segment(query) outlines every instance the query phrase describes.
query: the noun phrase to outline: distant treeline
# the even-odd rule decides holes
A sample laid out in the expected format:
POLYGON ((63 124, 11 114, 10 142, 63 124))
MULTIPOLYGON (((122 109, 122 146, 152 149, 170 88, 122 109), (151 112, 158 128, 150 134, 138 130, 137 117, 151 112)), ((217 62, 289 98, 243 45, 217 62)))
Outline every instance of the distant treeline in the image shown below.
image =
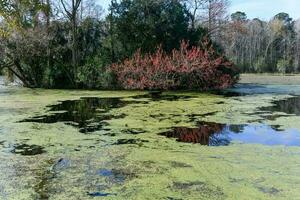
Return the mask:
POLYGON ((246 14, 242 12, 236 12, 231 15, 231 20, 224 22, 215 38, 218 43, 223 47, 228 57, 239 67, 242 72, 268 72, 291 73, 298 73, 300 70, 300 20, 294 20, 286 13, 280 13, 275 16, 269 21, 263 21, 257 18, 251 20, 247 18, 246 14))

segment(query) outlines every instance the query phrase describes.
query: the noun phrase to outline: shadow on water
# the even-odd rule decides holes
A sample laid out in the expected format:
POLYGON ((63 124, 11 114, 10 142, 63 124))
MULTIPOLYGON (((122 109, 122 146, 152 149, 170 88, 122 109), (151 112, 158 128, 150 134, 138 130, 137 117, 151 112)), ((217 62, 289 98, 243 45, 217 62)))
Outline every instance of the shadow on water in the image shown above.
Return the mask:
POLYGON ((231 90, 215 90, 210 92, 213 94, 218 95, 226 97, 234 97, 245 96, 246 94, 239 92, 238 92, 231 90))
POLYGON ((234 125, 228 125, 210 122, 202 122, 198 124, 197 128, 176 127, 171 130, 160 134, 169 138, 177 138, 177 142, 194 143, 198 143, 202 145, 213 146, 226 146, 233 142, 256 144, 271 145, 300 146, 300 132, 296 130, 292 129, 283 131, 279 130, 274 127, 263 124, 234 125))
POLYGON ((96 192, 88 192, 87 195, 93 197, 103 197, 112 196, 116 196, 116 194, 114 193, 110 193, 96 192))
POLYGON ((139 145, 139 146, 143 144, 144 143, 150 142, 148 140, 134 139, 118 139, 116 143, 113 143, 113 145, 126 145, 128 144, 139 145))
POLYGON ((192 98, 192 96, 184 95, 180 95, 164 94, 163 92, 159 91, 152 91, 147 94, 143 95, 136 96, 132 98, 135 99, 145 99, 143 98, 149 99, 153 101, 169 101, 186 100, 192 98))
POLYGON ((268 107, 264 107, 260 109, 261 111, 272 112, 270 113, 276 112, 280 112, 292 115, 300 116, 300 96, 296 96, 282 100, 276 101, 273 102, 274 105, 268 107))
POLYGON ((276 93, 276 90, 271 90, 268 88, 262 85, 254 84, 236 84, 233 88, 220 90, 215 90, 211 91, 212 94, 219 95, 226 97, 237 97, 250 95, 257 94, 276 93))
POLYGON ((47 152, 44 149, 44 147, 37 145, 19 144, 10 144, 5 141, 0 141, 0 146, 5 152, 9 152, 14 154, 18 154, 24 156, 33 156, 42 154, 47 152))
POLYGON ((20 122, 28 122, 47 123, 52 124, 50 123, 64 122, 69 125, 79 128, 80 133, 88 133, 97 131, 102 129, 107 123, 104 121, 114 118, 121 118, 125 117, 124 115, 114 116, 107 114, 110 109, 123 107, 129 103, 124 101, 118 98, 102 98, 91 97, 87 98, 82 98, 78 100, 70 100, 64 101, 56 105, 48 106, 51 114, 47 115, 39 116, 24 120, 20 122))
POLYGON ((126 129, 122 130, 122 133, 126 134, 135 135, 141 134, 147 132, 145 130, 138 128, 133 128, 129 129, 126 129))
MULTIPOLYGON (((34 117, 20 121, 21 122, 30 122, 43 123, 50 124, 59 122, 63 122, 68 125, 78 128, 81 133, 90 133, 101 130, 107 130, 104 128, 107 124, 106 120, 121 118, 125 117, 124 113, 123 115, 113 116, 107 113, 112 109, 123 107, 131 103, 142 103, 137 101, 125 101, 120 98, 104 98, 90 97, 86 97, 78 100, 69 100, 60 102, 59 104, 47 106, 49 114, 34 117)), ((149 92, 149 94, 132 97, 135 99, 148 98, 153 101, 159 101, 163 100, 170 101, 174 101, 182 99, 187 99, 191 96, 174 95, 170 95, 164 94, 160 92, 149 92)), ((139 134, 145 132, 142 130, 131 130, 123 130, 128 134, 139 134)))
POLYGON ((295 94, 295 91, 297 94, 297 88, 292 88, 289 86, 282 87, 277 85, 271 86, 273 85, 265 85, 249 83, 244 83, 240 84, 236 84, 233 88, 224 90, 221 90, 219 94, 227 97, 242 96, 248 95, 263 94, 295 94))
POLYGON ((12 148, 11 153, 18 154, 25 156, 32 156, 42 154, 47 152, 44 149, 44 147, 37 145, 18 144, 14 144, 16 145, 13 145, 13 150, 12 148))

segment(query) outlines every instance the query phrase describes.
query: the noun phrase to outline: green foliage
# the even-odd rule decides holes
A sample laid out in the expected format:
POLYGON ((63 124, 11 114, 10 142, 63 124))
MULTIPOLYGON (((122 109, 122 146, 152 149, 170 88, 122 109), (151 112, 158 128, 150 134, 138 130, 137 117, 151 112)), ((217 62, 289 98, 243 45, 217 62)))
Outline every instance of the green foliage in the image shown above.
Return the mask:
POLYGON ((188 11, 186 7, 178 1, 170 0, 161 1, 153 0, 124 0, 119 3, 113 4, 110 9, 112 13, 111 17, 114 24, 114 29, 116 36, 116 40, 120 41, 122 50, 121 51, 123 55, 120 55, 121 59, 125 57, 130 57, 137 49, 141 49, 142 53, 153 52, 158 45, 162 45, 162 48, 168 52, 175 48, 178 48, 181 40, 185 39, 189 39, 191 43, 194 43, 200 39, 202 29, 197 30, 196 34, 189 29, 189 20, 188 11))
MULTIPOLYGON (((5 68, 18 78, 28 87, 61 88, 117 88, 116 79, 109 69, 112 64, 120 63, 129 58, 139 49, 143 55, 154 52, 159 45, 166 54, 171 54, 174 49, 179 49, 181 40, 189 41, 190 47, 198 45, 202 39, 208 37, 208 31, 200 26, 191 26, 191 13, 183 2, 179 0, 130 0, 112 1, 109 15, 104 18, 96 17, 91 11, 93 6, 80 10, 72 10, 72 5, 66 7, 57 5, 62 2, 34 0, 26 0, 22 1, 0 1, 0 15, 3 20, 0 25, 1 29, 0 40, 0 69, 5 68)), ((221 57, 222 49, 220 45, 209 40, 217 55, 221 57)))
POLYGON ((261 56, 260 57, 259 56, 253 66, 254 71, 257 72, 261 73, 267 70, 266 68, 267 66, 265 62, 265 58, 261 56))
POLYGON ((242 22, 247 20, 247 16, 246 13, 238 11, 232 14, 231 15, 231 20, 233 21, 237 21, 242 22))
POLYGON ((108 70, 106 68, 101 57, 94 57, 86 61, 85 65, 81 66, 77 75, 77 79, 79 83, 79 84, 82 88, 95 89, 95 88, 99 89, 103 89, 114 88, 114 82, 112 73, 108 70))
POLYGON ((280 59, 277 63, 277 71, 281 73, 290 73, 292 69, 291 68, 291 62, 288 58, 288 60, 284 59, 280 59))
POLYGON ((286 22, 287 23, 288 23, 292 22, 292 18, 290 18, 289 14, 282 12, 277 14, 274 16, 274 20, 275 19, 286 22))

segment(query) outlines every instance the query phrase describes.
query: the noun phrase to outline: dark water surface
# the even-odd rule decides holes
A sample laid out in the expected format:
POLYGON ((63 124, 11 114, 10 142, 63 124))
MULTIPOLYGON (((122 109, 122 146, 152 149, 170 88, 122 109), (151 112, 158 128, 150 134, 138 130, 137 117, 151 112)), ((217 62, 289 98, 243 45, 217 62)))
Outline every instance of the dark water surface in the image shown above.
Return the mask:
POLYGON ((22 122, 52 123, 63 122, 67 124, 79 128, 80 133, 89 133, 97 131, 102 129, 107 123, 104 121, 114 118, 120 118, 124 117, 123 115, 117 116, 113 116, 106 113, 111 109, 115 108, 119 108, 128 104, 118 98, 104 98, 90 97, 88 98, 82 98, 78 100, 71 100, 63 101, 56 105, 47 106, 49 107, 48 113, 49 111, 51 114, 40 116, 35 117, 21 121, 22 122))
POLYGON ((274 101, 273 104, 274 104, 273 106, 265 107, 261 108, 262 111, 267 111, 271 113, 275 112, 279 112, 286 113, 286 114, 300 116, 300 96, 296 96, 282 100, 274 101))
POLYGON ((11 153, 20 155, 25 156, 33 156, 45 153, 47 152, 44 149, 44 147, 37 145, 32 145, 19 143, 15 144, 9 144, 5 141, 0 141, 0 147, 1 147, 7 151, 5 152, 11 152, 11 153))
POLYGON ((17 144, 13 146, 13 150, 11 150, 12 153, 19 154, 25 156, 32 156, 42 154, 47 152, 44 149, 44 147, 37 145, 18 144, 17 144))
MULTIPOLYGON (((235 141, 243 143, 251 143, 269 145, 300 146, 300 132, 295 129, 284 130, 280 130, 275 126, 271 126, 264 124, 257 124, 235 125, 222 124, 211 122, 198 122, 197 128, 179 127, 175 127, 170 131, 159 134, 171 138, 177 138, 178 142, 198 143, 202 145, 215 146, 226 146, 235 141)), ((61 122, 77 127, 81 133, 89 133, 103 129, 107 123, 106 121, 115 118, 121 118, 125 117, 124 115, 114 116, 107 114, 111 109, 125 107, 129 102, 124 101, 120 98, 102 98, 91 97, 87 98, 82 98, 78 100, 71 100, 63 101, 58 104, 49 106, 49 115, 39 116, 24 120, 22 122, 52 123, 61 122)), ((286 115, 275 115, 274 112, 279 112, 300 116, 300 95, 282 100, 274 101, 272 106, 266 107, 262 107, 260 111, 270 113, 266 118, 273 120, 286 115)), ((160 92, 152 92, 142 96, 135 96, 133 99, 148 98, 154 101, 173 101, 189 99, 191 96, 164 95, 160 92)), ((36 148, 39 146, 28 146, 20 145, 16 147, 15 153, 23 152, 24 155, 43 153, 42 148, 36 148)), ((119 139, 114 145, 139 144, 148 141, 136 139, 119 139)), ((145 133, 143 129, 125 129, 121 132, 125 134, 131 134, 133 135, 145 133)), ((236 97, 245 94, 229 91, 223 91, 220 95, 236 97)), ((209 115, 218 114, 214 112, 209 115)), ((225 103, 220 101, 220 104, 225 103)), ((201 116, 205 117, 206 115, 201 116)))

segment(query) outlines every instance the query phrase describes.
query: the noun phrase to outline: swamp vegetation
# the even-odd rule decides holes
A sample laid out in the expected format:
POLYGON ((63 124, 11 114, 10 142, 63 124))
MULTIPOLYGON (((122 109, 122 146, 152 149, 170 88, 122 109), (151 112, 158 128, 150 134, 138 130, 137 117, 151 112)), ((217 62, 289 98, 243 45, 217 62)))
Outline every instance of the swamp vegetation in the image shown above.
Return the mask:
POLYGON ((220 92, 207 93, 185 92, 150 92, 50 90, 7 87, 0 87, 0 101, 0 199, 92 199, 96 198, 115 199, 298 199, 300 184, 299 176, 300 130, 299 121, 300 87, 295 85, 269 85, 239 84, 236 88, 220 92))
POLYGON ((0 77, 0 200, 65 200, 111 199, 212 200, 272 199, 276 200, 299 199, 300 195, 300 84, 298 76, 242 75, 239 84, 240 72, 272 72, 289 73, 300 72, 300 37, 299 20, 294 20, 286 13, 279 13, 268 22, 257 19, 249 20, 244 12, 236 12, 229 17, 227 12, 229 0, 111 0, 106 11, 93 0, 0 0, 0 72, 7 81, 20 83, 23 87, 2 85, 4 78, 0 77))

